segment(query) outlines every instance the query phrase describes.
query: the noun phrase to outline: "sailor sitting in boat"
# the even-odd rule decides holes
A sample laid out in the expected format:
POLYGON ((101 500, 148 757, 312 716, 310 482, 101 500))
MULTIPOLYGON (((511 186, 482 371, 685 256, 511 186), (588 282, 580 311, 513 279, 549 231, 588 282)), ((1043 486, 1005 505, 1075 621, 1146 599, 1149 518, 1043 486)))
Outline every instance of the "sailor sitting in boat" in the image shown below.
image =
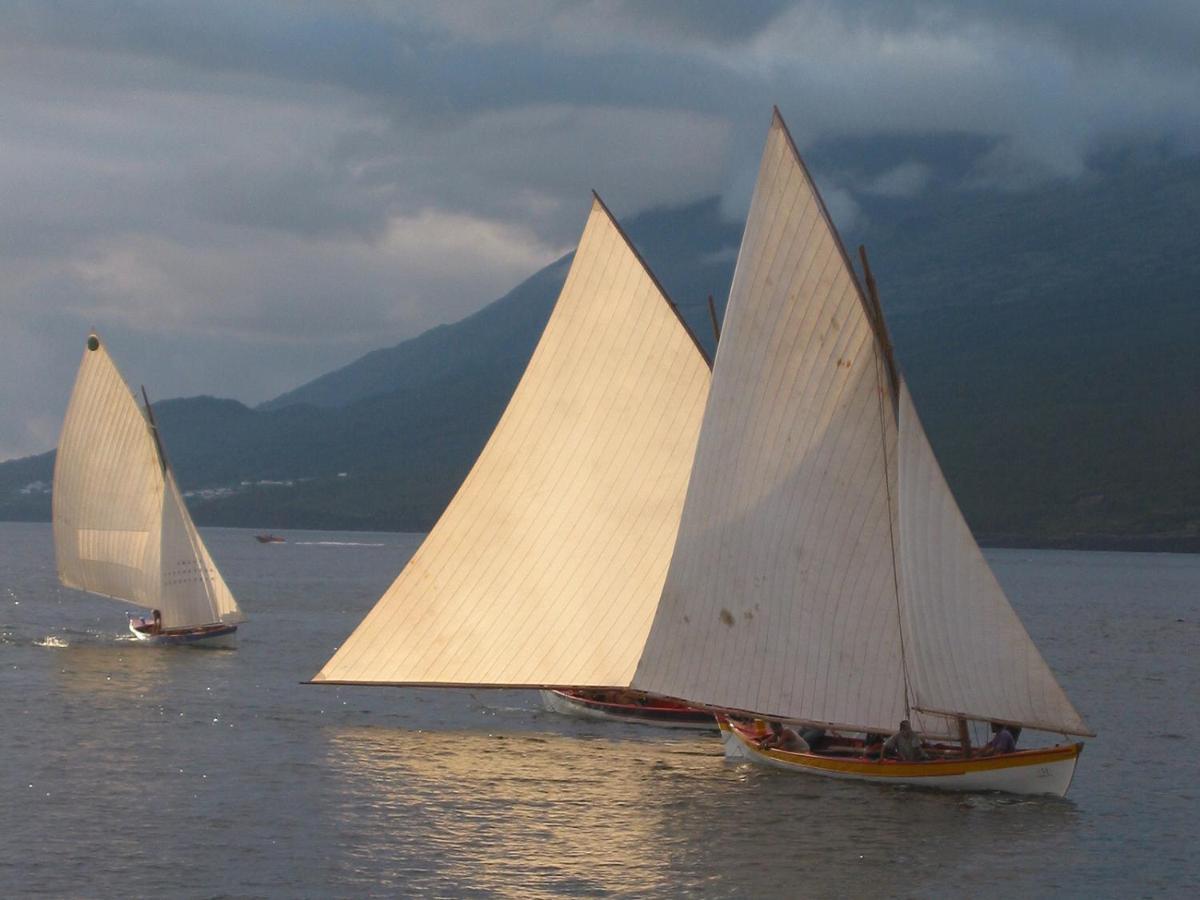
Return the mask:
POLYGON ((1020 729, 1003 723, 992 722, 991 727, 993 736, 990 742, 981 748, 978 755, 987 756, 1014 752, 1016 748, 1016 739, 1020 729))
POLYGON ((803 753, 810 752, 809 744, 794 730, 777 721, 769 722, 770 733, 761 740, 759 746, 763 749, 775 749, 803 753))
POLYGON ((899 731, 884 742, 880 756, 881 760, 890 754, 894 754, 904 761, 916 761, 930 759, 929 755, 923 747, 920 737, 912 729, 908 719, 901 721, 899 731))

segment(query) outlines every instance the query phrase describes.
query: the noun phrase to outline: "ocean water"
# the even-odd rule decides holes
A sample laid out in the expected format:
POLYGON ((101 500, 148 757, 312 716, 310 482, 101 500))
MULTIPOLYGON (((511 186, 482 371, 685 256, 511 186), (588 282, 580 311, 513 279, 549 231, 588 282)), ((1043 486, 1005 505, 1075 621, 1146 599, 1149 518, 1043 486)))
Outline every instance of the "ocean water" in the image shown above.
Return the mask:
POLYGON ((705 896, 1191 896, 1200 888, 1200 556, 1007 550, 987 554, 1033 637, 1099 738, 1089 741, 1067 800, 952 794, 840 782, 726 763, 715 736, 571 720, 541 711, 534 693, 303 686, 384 590, 420 541, 412 535, 287 533, 286 545, 259 545, 247 530, 204 529, 205 541, 249 616, 235 651, 145 647, 129 639, 123 605, 57 586, 49 526, 0 523, 0 896, 705 896))

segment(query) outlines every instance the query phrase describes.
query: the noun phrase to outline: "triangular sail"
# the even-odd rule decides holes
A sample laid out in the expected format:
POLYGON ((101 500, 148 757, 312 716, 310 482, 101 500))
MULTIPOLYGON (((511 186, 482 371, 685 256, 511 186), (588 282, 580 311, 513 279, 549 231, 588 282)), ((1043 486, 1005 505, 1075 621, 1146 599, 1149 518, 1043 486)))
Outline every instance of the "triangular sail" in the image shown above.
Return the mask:
POLYGON ((214 564, 191 519, 172 473, 167 469, 162 518, 162 546, 161 555, 162 607, 165 626, 170 627, 177 623, 204 624, 220 621, 226 624, 236 624, 245 621, 232 595, 214 564))
POLYGON ((902 382, 899 406, 899 554, 908 666, 914 707, 971 718, 1009 721, 1047 730, 1086 735, 1091 733, 1062 690, 1018 618, 979 549, 949 489, 920 422, 907 387, 902 382))
POLYGON ((697 703, 867 730, 889 729, 907 715, 927 731, 950 731, 948 717, 991 719, 1079 734, 1089 733, 1025 632, 974 542, 938 467, 899 373, 890 372, 883 324, 864 295, 819 196, 777 112, 769 135, 740 253, 680 530, 662 598, 633 687, 697 703))
POLYGON ((52 496, 54 534, 59 577, 64 585, 151 607, 158 603, 162 492, 162 470, 145 418, 105 349, 93 335, 84 352, 58 444, 52 496))
MULTIPOLYGON (((198 571, 204 574, 211 609, 215 611, 217 620, 225 624, 239 624, 245 622, 246 618, 199 535, 190 515, 185 515, 185 521, 192 538, 192 542, 198 557, 198 571)), ((179 493, 172 474, 171 478, 172 490, 179 493)), ((186 508, 181 498, 179 503, 186 514, 186 508)))
POLYGON ((655 622, 634 681, 635 688, 715 706, 854 727, 888 729, 906 714, 891 540, 887 467, 895 458, 895 429, 882 429, 881 377, 874 336, 854 279, 828 217, 778 115, 768 137, 728 303, 710 393, 676 548, 655 622))
POLYGON ((164 627, 171 628, 244 621, 237 604, 213 563, 187 511, 171 472, 161 459, 145 416, 97 336, 91 335, 80 366, 58 446, 52 498, 55 541, 59 575, 63 584, 161 611, 164 627))
POLYGON ((675 537, 709 381, 709 368, 693 337, 602 204, 595 201, 564 286, 541 339, 504 414, 469 475, 431 533, 391 587, 314 680, 320 682, 558 686, 626 686, 632 676, 659 597, 675 537))

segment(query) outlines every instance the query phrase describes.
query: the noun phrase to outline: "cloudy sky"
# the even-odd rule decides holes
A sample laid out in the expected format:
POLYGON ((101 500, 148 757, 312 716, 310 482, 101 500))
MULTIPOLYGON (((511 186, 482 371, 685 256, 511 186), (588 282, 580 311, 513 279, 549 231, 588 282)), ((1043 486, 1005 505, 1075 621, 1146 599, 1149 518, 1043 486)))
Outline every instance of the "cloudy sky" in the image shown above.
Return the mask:
MULTIPOLYGON (((1193 0, 978 0, 774 2, 425 2, 218 0, 184 3, 161 0, 0 1, 0 460, 53 447, 87 329, 99 328, 131 383, 146 383, 153 398, 208 393, 257 403, 371 350, 472 312, 573 246, 595 187, 620 216, 720 193, 731 217, 746 206, 772 104, 778 103, 802 148, 829 138, 962 133, 986 136, 990 148, 971 171, 971 184, 1026 189, 1046 179, 1081 177, 1098 150, 1133 144, 1200 153, 1200 4, 1193 0)), ((921 167, 902 163, 874 183, 874 190, 921 190, 921 167)), ((834 215, 853 216, 855 185, 831 186, 834 215)))

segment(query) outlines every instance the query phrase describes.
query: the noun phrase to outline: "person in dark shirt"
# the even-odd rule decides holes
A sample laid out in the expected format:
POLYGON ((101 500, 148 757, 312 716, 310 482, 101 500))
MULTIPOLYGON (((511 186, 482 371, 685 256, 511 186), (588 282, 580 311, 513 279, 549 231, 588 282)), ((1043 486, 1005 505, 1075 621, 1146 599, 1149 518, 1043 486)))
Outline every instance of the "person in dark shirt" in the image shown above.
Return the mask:
POLYGON ((980 749, 979 756, 989 756, 1014 752, 1016 748, 1016 738, 1007 724, 993 722, 991 725, 993 736, 990 742, 980 749))

